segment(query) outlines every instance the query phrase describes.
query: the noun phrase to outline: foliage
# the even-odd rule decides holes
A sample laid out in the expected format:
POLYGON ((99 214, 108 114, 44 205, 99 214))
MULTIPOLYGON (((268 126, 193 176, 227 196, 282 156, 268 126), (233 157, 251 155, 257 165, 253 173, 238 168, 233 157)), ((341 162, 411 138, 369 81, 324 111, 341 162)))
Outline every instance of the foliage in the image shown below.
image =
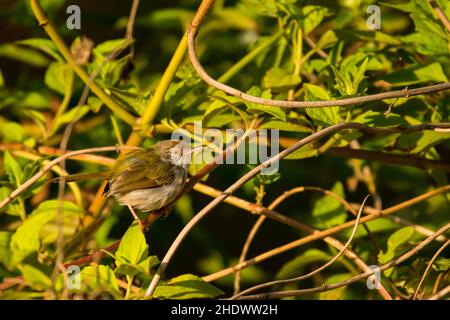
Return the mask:
MULTIPOLYGON (((66 61, 58 43, 49 39, 37 22, 27 1, 11 1, 0 15, 0 24, 5 31, 0 46, 0 201, 5 199, 57 155, 67 125, 74 124, 67 148, 71 150, 121 144, 136 133, 141 146, 147 147, 160 140, 169 138, 172 131, 181 127, 194 137, 194 124, 200 120, 205 129, 219 129, 223 138, 227 129, 248 129, 254 119, 260 129, 279 129, 281 148, 287 148, 296 141, 337 123, 354 122, 373 128, 399 129, 383 135, 347 129, 307 144, 281 161, 279 172, 273 176, 258 175, 238 191, 237 197, 268 207, 273 199, 296 186, 316 186, 334 193, 306 193, 287 199, 274 210, 321 230, 337 227, 354 218, 343 202, 360 204, 365 195, 370 193, 370 208, 383 209, 449 184, 450 134, 447 129, 408 131, 403 128, 425 124, 441 125, 450 122, 450 98, 448 90, 424 95, 381 100, 340 107, 293 109, 252 103, 219 91, 203 82, 185 55, 158 104, 159 84, 167 79, 163 73, 196 9, 193 1, 175 1, 173 7, 142 0, 134 26, 134 42, 122 38, 127 26, 130 1, 111 1, 112 11, 94 18, 95 2, 79 1, 83 14, 83 30, 68 30, 64 24, 66 1, 42 1, 42 6, 65 40, 83 73, 96 74, 94 83, 123 111, 136 119, 150 119, 133 126, 103 98, 91 90, 85 100, 81 99, 85 85, 74 65, 66 61)), ((217 2, 203 24, 196 43, 200 59, 212 76, 249 94, 268 99, 310 101, 335 100, 394 90, 402 90, 448 81, 450 74, 450 35, 427 0, 381 2, 381 30, 367 29, 367 7, 376 1, 242 0, 217 2)), ((0 210, 0 296, 7 299, 62 298, 142 299, 163 255, 184 225, 205 205, 207 199, 196 191, 181 198, 167 219, 157 221, 144 235, 126 208, 111 202, 102 210, 97 210, 99 181, 72 183, 60 200, 57 185, 46 180, 63 172, 63 167, 56 166, 0 210), (81 286, 68 290, 66 276, 56 264, 61 254, 66 267, 93 252, 102 253, 89 264, 81 264, 81 286), (5 280, 21 276, 18 291, 5 280), (121 240, 117 250, 97 251, 121 240), (62 251, 57 251, 62 236, 62 251)), ((202 278, 235 264, 255 219, 235 206, 220 205, 204 224, 198 225, 180 250, 153 295, 157 299, 188 299, 230 296, 234 280, 229 275, 211 283, 202 278)), ((448 222, 449 194, 442 192, 392 214, 403 220, 375 219, 358 228, 350 249, 368 265, 385 265, 410 250, 426 237, 422 229, 435 231, 448 222)), ((274 257, 272 265, 260 263, 242 271, 241 282, 246 287, 259 283, 299 276, 323 265, 338 253, 335 248, 321 240, 274 257)), ((442 242, 434 241, 405 263, 384 270, 381 283, 393 297, 399 293, 411 299, 428 263, 442 242)), ((276 290, 317 287, 342 281, 362 272, 347 256, 308 280, 275 286, 276 290)), ((247 259, 300 237, 297 229, 266 221, 250 247, 247 259)), ((450 284, 448 248, 434 261, 420 292, 423 298, 450 284)), ((304 297, 317 299, 380 299, 378 292, 358 283, 304 297)), ((215 189, 225 189, 254 166, 222 165, 202 180, 215 189)), ((111 163, 101 157, 79 157, 67 161, 66 170, 71 173, 99 171, 111 163)), ((331 236, 345 243, 350 234, 349 229, 331 236)), ((450 18, 450 3, 438 0, 439 7, 450 18)), ((193 174, 203 165, 191 168, 193 174)))

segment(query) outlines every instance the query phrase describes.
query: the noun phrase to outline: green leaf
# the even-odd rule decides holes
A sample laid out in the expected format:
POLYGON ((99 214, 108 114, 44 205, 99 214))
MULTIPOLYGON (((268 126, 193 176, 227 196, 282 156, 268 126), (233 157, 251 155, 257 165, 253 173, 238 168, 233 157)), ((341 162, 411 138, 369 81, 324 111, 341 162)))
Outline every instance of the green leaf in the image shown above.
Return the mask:
POLYGON ((147 104, 150 98, 150 93, 147 91, 139 91, 136 87, 132 86, 124 88, 120 88, 109 87, 106 91, 111 93, 111 96, 116 100, 125 106, 129 106, 129 109, 133 110, 140 115, 141 115, 145 112, 147 104))
POLYGON ((297 132, 301 132, 310 133, 311 131, 312 130, 308 127, 291 122, 278 120, 268 120, 263 123, 259 128, 262 129, 277 129, 281 131, 297 132))
POLYGON ((56 128, 58 128, 65 124, 71 123, 73 121, 77 121, 84 117, 90 110, 89 106, 83 105, 85 106, 78 106, 74 108, 71 109, 60 116, 60 117, 56 118, 54 126, 56 128))
POLYGON ((162 283, 157 286, 153 296, 157 298, 164 299, 178 299, 182 300, 189 299, 200 299, 215 298, 219 296, 224 294, 224 292, 212 285, 206 282, 199 277, 191 274, 186 274, 171 279, 168 282, 162 283))
POLYGON ((329 10, 325 7, 319 6, 306 5, 301 7, 301 18, 299 23, 305 35, 314 30, 322 21, 328 14, 329 10))
POLYGON ((19 40, 21 41, 16 41, 17 44, 27 46, 41 51, 47 54, 56 60, 62 62, 64 61, 58 50, 52 41, 48 39, 42 38, 29 38, 31 39, 19 40))
POLYGON ((5 86, 4 77, 2 72, 0 68, 0 88, 3 88, 5 86))
MULTIPOLYGON (((337 199, 328 195, 324 195, 324 196, 317 200, 314 204, 312 212, 312 216, 314 219, 314 225, 319 228, 324 229, 332 227, 336 225, 342 224, 346 220, 347 214, 345 209, 341 202, 337 199)), ((336 182, 331 190, 332 191, 341 197, 345 199, 344 188, 340 181, 336 182)))
POLYGON ((9 178, 9 180, 13 185, 17 187, 21 184, 23 176, 22 170, 18 163, 16 161, 9 152, 10 151, 5 151, 4 156, 4 168, 9 178))
POLYGON ((403 134, 397 139, 396 144, 400 149, 407 151, 414 154, 420 153, 427 150, 432 147, 439 144, 444 142, 450 139, 450 133, 446 132, 426 131, 420 132, 412 132, 403 134))
POLYGON ((308 250, 284 264, 278 272, 276 276, 277 279, 285 279, 302 275, 304 273, 304 269, 309 265, 313 264, 322 263, 329 261, 331 257, 330 255, 320 250, 316 249, 308 249, 308 250))
POLYGON ((119 47, 124 45, 125 44, 125 40, 123 38, 121 39, 108 40, 99 44, 93 49, 94 53, 104 56, 106 56, 112 52, 119 47))
POLYGON ((386 127, 384 128, 395 127, 407 124, 407 122, 399 115, 394 113, 390 113, 387 117, 384 113, 371 110, 369 110, 355 118, 353 121, 359 123, 366 124, 373 127, 386 127))
POLYGON ((144 262, 148 257, 148 246, 146 242, 145 237, 139 225, 137 224, 132 224, 127 231, 123 237, 121 241, 118 249, 115 254, 116 260, 116 265, 121 269, 117 269, 119 273, 124 273, 128 275, 133 275, 140 271, 146 272, 146 270, 141 269, 138 265, 144 262))
MULTIPOLYGON (((6 206, 0 209, 0 211, 13 216, 18 216, 20 217, 23 213, 23 211, 19 204, 15 201, 12 201, 6 206)), ((12 191, 9 187, 4 186, 0 186, 0 198, 1 200, 5 199, 10 195, 12 191)))
MULTIPOLYGON (((325 108, 307 108, 306 111, 308 115, 312 118, 315 124, 329 126, 327 125, 335 124, 340 122, 339 109, 338 107, 329 107, 325 108)), ((332 100, 328 92, 324 89, 318 86, 310 84, 304 84, 305 92, 305 97, 306 101, 311 101, 332 100)))
POLYGON ((24 63, 36 67, 46 67, 50 62, 48 58, 44 55, 32 49, 25 48, 14 44, 6 43, 8 44, 0 44, 0 57, 8 58, 24 63))
POLYGON ((61 62, 52 62, 46 72, 45 77, 45 82, 47 86, 62 95, 66 94, 70 86, 72 86, 73 78, 73 70, 68 64, 61 62))
MULTIPOLYGON (((340 300, 347 299, 347 286, 343 286, 338 288, 320 293, 319 295, 319 299, 322 300, 340 300)), ((344 273, 342 274, 336 274, 331 276, 327 278, 324 284, 330 284, 337 283, 343 281, 352 277, 352 274, 348 273, 344 273)))
POLYGON ((265 75, 263 80, 265 88, 269 88, 278 91, 288 90, 294 88, 299 84, 300 84, 301 80, 300 76, 288 73, 286 70, 279 68, 273 68, 268 70, 265 75))
MULTIPOLYGON (((263 105, 249 102, 244 102, 247 106, 247 112, 258 114, 263 113, 267 113, 283 121, 286 121, 286 114, 283 109, 279 107, 263 105)), ((247 93, 254 96, 259 96, 267 99, 271 99, 272 97, 270 90, 266 90, 262 92, 259 87, 253 86, 247 93)))
MULTIPOLYGON (((55 241, 57 233, 56 218, 59 207, 59 200, 49 200, 41 203, 17 229, 11 239, 10 248, 13 252, 13 262, 17 263, 21 261, 30 254, 39 250, 42 243, 50 243, 55 241)), ((70 236, 74 234, 80 217, 83 212, 78 206, 70 202, 63 201, 63 235, 70 236)))
POLYGON ((90 96, 87 101, 87 104, 90 109, 95 113, 99 112, 103 104, 103 103, 99 98, 92 96, 90 96))
MULTIPOLYGON (((387 244, 387 250, 379 253, 378 257, 380 264, 384 264, 390 261, 400 254, 401 254, 401 250, 405 244, 411 239, 415 232, 413 226, 409 226, 400 229, 390 235, 387 244)), ((390 272, 387 273, 390 274, 390 272)), ((388 271, 390 270, 385 270, 388 271)))
POLYGON ((444 272, 450 269, 450 259, 448 258, 440 257, 436 259, 432 266, 433 269, 438 272, 444 272))
POLYGON ((284 159, 289 160, 295 160, 308 158, 316 156, 318 156, 319 152, 317 149, 312 147, 311 144, 309 144, 302 147, 291 153, 284 159))
POLYGON ((24 136, 24 131, 21 125, 15 122, 8 122, 2 125, 2 135, 4 136, 5 140, 15 142, 20 142, 23 140, 24 136))
POLYGON ((272 17, 277 17, 278 13, 277 5, 276 4, 276 0, 242 0, 242 2, 248 10, 250 10, 255 13, 260 15, 272 17))
POLYGON ((19 266, 19 268, 26 283, 34 289, 40 291, 44 291, 50 288, 52 283, 49 277, 43 272, 39 269, 30 265, 21 265, 23 266, 19 266))
POLYGON ((414 84, 430 82, 430 81, 439 82, 447 82, 448 80, 441 66, 438 62, 435 62, 424 66, 422 65, 417 65, 403 69, 399 71, 383 76, 382 79, 386 81, 395 86, 405 86, 414 84))
POLYGON ((96 266, 88 266, 82 269, 80 275, 81 276, 82 288, 83 291, 87 290, 91 292, 106 291, 114 295, 119 295, 120 293, 118 284, 117 279, 115 275, 113 270, 109 267, 104 265, 98 265, 96 266))
POLYGON ((0 231, 0 263, 1 263, 9 270, 13 269, 10 263, 12 258, 12 252, 10 249, 10 242, 12 234, 12 232, 0 231))

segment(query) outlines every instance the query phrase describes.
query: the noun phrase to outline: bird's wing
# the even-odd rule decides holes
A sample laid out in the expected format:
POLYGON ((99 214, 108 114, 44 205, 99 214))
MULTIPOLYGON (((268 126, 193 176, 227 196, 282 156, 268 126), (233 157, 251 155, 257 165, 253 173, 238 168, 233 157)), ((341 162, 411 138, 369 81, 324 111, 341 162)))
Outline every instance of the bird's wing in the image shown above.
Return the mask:
POLYGON ((172 183, 175 179, 175 175, 172 169, 172 164, 160 160, 159 156, 151 153, 146 154, 145 157, 137 157, 133 152, 117 162, 115 170, 121 173, 111 179, 110 184, 109 194, 124 194, 137 189, 144 189, 160 187, 160 186, 172 183), (159 165, 150 167, 151 163, 155 163, 156 161, 159 165), (151 157, 159 157, 154 159, 149 159, 151 157))

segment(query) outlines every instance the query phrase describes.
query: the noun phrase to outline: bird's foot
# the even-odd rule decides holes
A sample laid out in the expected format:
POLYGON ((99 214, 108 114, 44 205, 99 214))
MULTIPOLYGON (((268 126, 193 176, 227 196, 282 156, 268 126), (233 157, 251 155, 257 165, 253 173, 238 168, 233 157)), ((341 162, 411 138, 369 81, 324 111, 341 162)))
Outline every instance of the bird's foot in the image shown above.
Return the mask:
POLYGON ((172 206, 170 205, 168 205, 160 209, 159 210, 159 211, 161 215, 161 219, 166 219, 172 210, 172 206))

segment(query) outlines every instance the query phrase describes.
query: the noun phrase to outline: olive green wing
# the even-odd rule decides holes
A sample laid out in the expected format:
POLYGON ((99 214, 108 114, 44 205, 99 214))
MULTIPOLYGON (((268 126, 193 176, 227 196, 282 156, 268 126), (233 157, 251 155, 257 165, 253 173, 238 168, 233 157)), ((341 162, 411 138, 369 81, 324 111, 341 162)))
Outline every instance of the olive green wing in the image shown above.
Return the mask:
POLYGON ((116 193, 123 194, 139 189, 156 188, 173 182, 175 178, 172 168, 172 164, 161 161, 158 155, 151 152, 134 151, 130 153, 123 158, 118 160, 113 169, 117 174, 110 181, 110 188, 109 193, 112 194, 116 193))

